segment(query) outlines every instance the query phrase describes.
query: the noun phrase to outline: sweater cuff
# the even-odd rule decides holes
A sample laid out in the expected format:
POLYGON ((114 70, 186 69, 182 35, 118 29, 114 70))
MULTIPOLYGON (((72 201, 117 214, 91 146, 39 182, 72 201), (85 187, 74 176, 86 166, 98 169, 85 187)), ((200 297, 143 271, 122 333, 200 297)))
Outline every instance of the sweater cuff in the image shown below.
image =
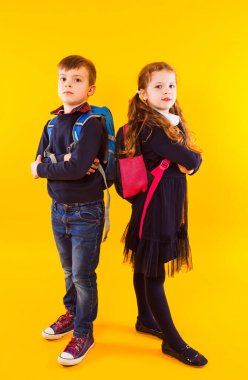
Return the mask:
POLYGON ((46 178, 45 169, 46 164, 40 163, 37 167, 37 173, 40 178, 46 178))

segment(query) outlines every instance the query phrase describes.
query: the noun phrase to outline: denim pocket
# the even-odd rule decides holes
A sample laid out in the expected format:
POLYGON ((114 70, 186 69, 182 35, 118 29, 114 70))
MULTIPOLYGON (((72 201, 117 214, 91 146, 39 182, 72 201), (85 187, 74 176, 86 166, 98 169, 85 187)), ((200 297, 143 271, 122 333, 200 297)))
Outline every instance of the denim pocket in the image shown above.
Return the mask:
POLYGON ((81 220, 87 222, 91 223, 95 223, 100 224, 101 220, 101 213, 102 213, 100 208, 96 207, 97 208, 81 208, 79 211, 79 216, 81 220))

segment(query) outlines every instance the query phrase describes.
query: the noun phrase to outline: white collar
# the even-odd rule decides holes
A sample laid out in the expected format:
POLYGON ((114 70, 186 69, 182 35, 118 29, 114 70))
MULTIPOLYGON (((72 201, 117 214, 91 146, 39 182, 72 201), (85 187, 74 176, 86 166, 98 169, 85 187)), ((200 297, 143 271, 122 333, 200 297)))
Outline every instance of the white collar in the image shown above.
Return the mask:
POLYGON ((165 117, 167 118, 167 120, 172 124, 170 125, 176 126, 178 125, 180 121, 180 117, 177 115, 170 113, 169 113, 165 111, 156 109, 156 111, 160 113, 165 117))

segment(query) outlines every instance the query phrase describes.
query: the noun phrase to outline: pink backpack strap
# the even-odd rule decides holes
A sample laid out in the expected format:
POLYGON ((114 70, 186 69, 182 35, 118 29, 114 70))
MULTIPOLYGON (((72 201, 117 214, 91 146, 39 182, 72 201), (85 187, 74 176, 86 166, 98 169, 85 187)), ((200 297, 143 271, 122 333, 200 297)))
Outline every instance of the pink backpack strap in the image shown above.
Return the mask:
POLYGON ((165 170, 168 169, 169 165, 170 165, 170 161, 166 159, 164 159, 156 168, 151 171, 151 174, 155 176, 150 187, 147 195, 142 213, 139 230, 139 238, 141 239, 143 228, 143 226, 146 214, 149 204, 158 185, 162 177, 165 170))
POLYGON ((123 126, 123 131, 124 141, 124 143, 126 139, 127 127, 128 125, 127 124, 123 126))

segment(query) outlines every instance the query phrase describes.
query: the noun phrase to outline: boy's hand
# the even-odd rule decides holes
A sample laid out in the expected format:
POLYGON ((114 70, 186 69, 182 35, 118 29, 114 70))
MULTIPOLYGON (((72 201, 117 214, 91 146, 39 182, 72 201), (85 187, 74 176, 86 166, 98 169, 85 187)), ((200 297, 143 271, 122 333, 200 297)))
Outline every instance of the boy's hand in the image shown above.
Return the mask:
POLYGON ((39 154, 35 162, 32 162, 30 166, 31 166, 31 172, 34 179, 38 179, 39 177, 37 173, 37 167, 41 162, 42 164, 42 156, 40 155, 39 154))
POLYGON ((71 157, 71 153, 67 153, 69 154, 65 154, 64 157, 64 161, 69 161, 71 157))
POLYGON ((91 175, 90 174, 95 172, 98 168, 99 164, 99 159, 97 158, 95 158, 94 162, 90 167, 86 173, 87 175, 91 175))
POLYGON ((194 170, 195 169, 189 170, 188 170, 184 167, 178 164, 178 167, 181 172, 185 174, 191 174, 194 170))
MULTIPOLYGON (((94 162, 90 167, 86 173, 87 175, 91 175, 90 174, 95 172, 98 168, 99 163, 99 159, 97 158, 95 158, 94 162)), ((71 157, 71 154, 69 153, 64 155, 64 161, 69 161, 71 157)))

